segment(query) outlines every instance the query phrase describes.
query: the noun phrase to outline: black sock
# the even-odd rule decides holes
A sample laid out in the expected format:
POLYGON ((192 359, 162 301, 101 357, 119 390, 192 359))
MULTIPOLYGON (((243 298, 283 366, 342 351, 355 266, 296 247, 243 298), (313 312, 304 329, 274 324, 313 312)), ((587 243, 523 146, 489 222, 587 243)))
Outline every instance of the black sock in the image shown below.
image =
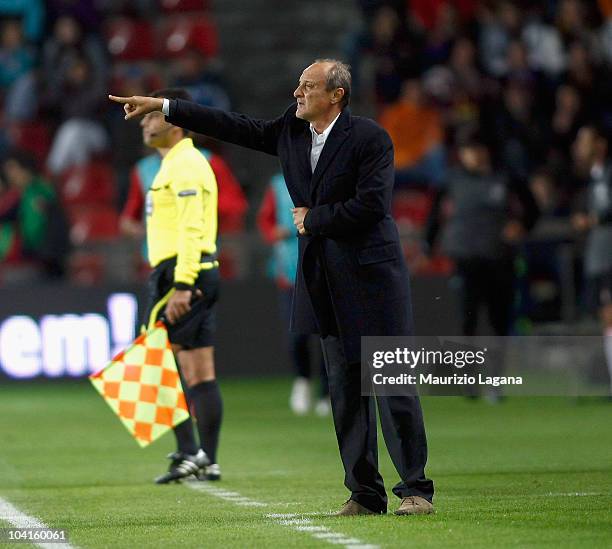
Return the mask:
POLYGON ((202 382, 190 388, 190 398, 196 417, 196 422, 199 435, 201 448, 205 451, 212 463, 217 463, 217 451, 223 412, 223 405, 221 395, 218 384, 216 380, 202 382))
POLYGON ((178 451, 186 454, 195 455, 197 452, 197 447, 194 435, 193 422, 191 416, 184 421, 174 427, 174 433, 176 438, 178 451))
MULTIPOLYGON (((197 453, 197 446, 195 438, 192 417, 190 417, 173 428, 177 443, 177 448, 179 452, 194 455, 197 453)), ((191 403, 189 399, 188 390, 185 390, 186 384, 182 376, 179 368, 179 373, 188 408, 191 414, 191 403)))

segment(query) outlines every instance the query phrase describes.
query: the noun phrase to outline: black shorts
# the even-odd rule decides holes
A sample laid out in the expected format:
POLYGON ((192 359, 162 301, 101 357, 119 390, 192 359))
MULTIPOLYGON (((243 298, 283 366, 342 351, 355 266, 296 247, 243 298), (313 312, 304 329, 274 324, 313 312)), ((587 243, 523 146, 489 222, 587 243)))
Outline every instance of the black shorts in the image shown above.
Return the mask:
MULTIPOLYGON (((186 349, 200 348, 214 345, 214 337, 216 329, 216 307, 219 291, 219 269, 215 267, 201 270, 194 284, 194 289, 199 289, 202 293, 202 298, 194 298, 191 305, 191 310, 183 316, 173 325, 167 324, 170 342, 181 346, 186 349)), ((143 322, 144 326, 148 328, 157 321, 164 312, 166 303, 173 288, 176 258, 171 258, 160 263, 149 276, 148 287, 148 301, 143 322)))
POLYGON ((612 270, 601 274, 589 277, 587 280, 588 303, 592 311, 608 305, 612 305, 612 270))

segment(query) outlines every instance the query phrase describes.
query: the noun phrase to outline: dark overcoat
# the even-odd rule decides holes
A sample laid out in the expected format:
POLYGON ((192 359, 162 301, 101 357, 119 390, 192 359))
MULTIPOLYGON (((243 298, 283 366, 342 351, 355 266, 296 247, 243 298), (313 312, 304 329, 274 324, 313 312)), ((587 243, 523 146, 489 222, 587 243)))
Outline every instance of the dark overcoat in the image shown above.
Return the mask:
POLYGON ((296 105, 291 106, 281 117, 273 120, 254 119, 244 115, 201 106, 179 99, 170 101, 170 116, 166 118, 173 124, 214 138, 278 156, 289 192, 295 205, 310 208, 304 223, 309 235, 299 236, 299 258, 290 329, 297 332, 325 334, 339 332, 348 363, 360 362, 360 336, 408 335, 412 333, 412 317, 408 271, 404 260, 397 229, 390 212, 394 175, 392 142, 386 131, 370 119, 352 116, 348 108, 344 109, 330 132, 313 175, 310 163, 311 134, 309 123, 296 117, 296 105))

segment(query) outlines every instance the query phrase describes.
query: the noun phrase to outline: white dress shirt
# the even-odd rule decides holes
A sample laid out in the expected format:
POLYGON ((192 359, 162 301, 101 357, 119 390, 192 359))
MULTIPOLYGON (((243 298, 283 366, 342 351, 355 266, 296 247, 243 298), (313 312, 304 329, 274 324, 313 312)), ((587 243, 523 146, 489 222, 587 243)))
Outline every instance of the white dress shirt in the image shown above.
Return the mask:
POLYGON ((339 113, 326 129, 321 134, 317 133, 312 124, 310 124, 310 128, 312 140, 312 145, 310 159, 312 172, 314 172, 327 138, 341 113, 339 113))

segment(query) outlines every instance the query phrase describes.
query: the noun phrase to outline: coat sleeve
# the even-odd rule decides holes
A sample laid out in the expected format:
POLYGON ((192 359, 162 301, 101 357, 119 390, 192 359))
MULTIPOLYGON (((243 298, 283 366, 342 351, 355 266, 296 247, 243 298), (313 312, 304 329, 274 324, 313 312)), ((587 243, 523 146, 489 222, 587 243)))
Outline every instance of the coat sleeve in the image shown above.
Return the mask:
POLYGON ((309 210, 305 219, 305 229, 311 234, 333 238, 346 236, 367 229, 381 220, 390 212, 392 191, 394 183, 393 154, 393 146, 390 138, 384 130, 380 129, 378 134, 366 140, 361 151, 357 156, 359 162, 355 196, 345 201, 316 206, 309 210))
POLYGON ((194 132, 203 134, 216 139, 263 152, 273 155, 277 155, 278 142, 284 122, 284 116, 271 120, 254 119, 243 114, 229 112, 215 108, 202 106, 195 103, 178 99, 170 100, 168 122, 194 132))

